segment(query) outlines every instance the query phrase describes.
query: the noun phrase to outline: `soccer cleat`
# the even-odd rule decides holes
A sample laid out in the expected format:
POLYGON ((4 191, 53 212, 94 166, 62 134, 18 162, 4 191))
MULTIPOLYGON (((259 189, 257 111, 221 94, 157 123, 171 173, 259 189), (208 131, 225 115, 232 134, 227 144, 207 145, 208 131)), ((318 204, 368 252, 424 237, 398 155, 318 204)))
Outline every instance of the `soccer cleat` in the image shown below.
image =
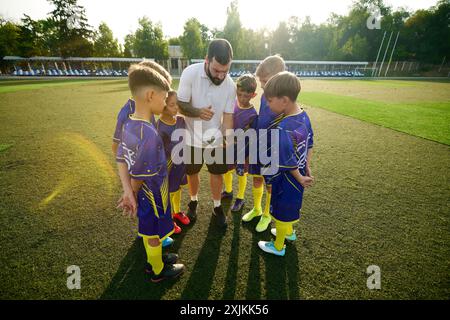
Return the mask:
POLYGON ((190 221, 189 217, 183 212, 178 212, 180 213, 175 213, 173 217, 174 219, 178 220, 181 224, 185 225, 189 225, 190 221))
MULTIPOLYGON (((178 259, 178 255, 174 253, 170 253, 166 254, 163 254, 162 256, 162 260, 164 264, 174 264, 176 263, 178 259)), ((151 264, 149 264, 148 261, 145 265, 144 272, 147 274, 152 275, 154 274, 153 271, 151 264)))
POLYGON ((151 281, 155 283, 161 282, 162 281, 166 279, 175 278, 182 274, 184 272, 185 266, 182 264, 165 264, 162 271, 157 275, 153 274, 151 277, 151 281))
POLYGON ((238 212, 238 211, 242 210, 243 207, 245 203, 245 201, 246 200, 242 199, 237 198, 231 210, 233 212, 238 212))
MULTIPOLYGON (((293 232, 291 235, 286 235, 285 238, 286 240, 293 241, 297 240, 296 232, 294 229, 293 232)), ((271 234, 275 236, 276 238, 276 228, 272 228, 271 230, 271 234)))
POLYGON ((252 210, 248 212, 242 217, 242 221, 247 222, 248 222, 257 217, 262 215, 262 210, 260 209, 258 210, 254 208, 252 210))
POLYGON ((273 254, 279 256, 284 256, 285 254, 285 245, 284 245, 282 250, 277 250, 275 247, 274 242, 270 241, 271 242, 263 241, 259 241, 258 244, 259 247, 265 252, 273 254))
POLYGON ((223 191, 221 195, 221 199, 223 200, 224 199, 232 199, 233 197, 233 192, 229 192, 223 191))
POLYGON ((163 248, 171 245, 174 241, 171 237, 169 237, 165 238, 162 242, 162 246, 163 248))
POLYGON ((227 220, 226 215, 223 211, 222 206, 220 206, 215 208, 214 207, 213 215, 215 218, 216 222, 219 227, 223 227, 223 228, 227 227, 227 220))
POLYGON ((191 200, 188 205, 188 211, 187 215, 190 220, 191 221, 196 220, 197 216, 196 210, 197 210, 198 201, 193 201, 191 200))
POLYGON ((271 217, 270 216, 262 215, 259 222, 258 223, 256 227, 256 230, 257 232, 261 232, 265 231, 268 227, 271 221, 271 217))
POLYGON ((183 231, 182 230, 176 223, 175 221, 174 224, 174 234, 179 234, 183 231))

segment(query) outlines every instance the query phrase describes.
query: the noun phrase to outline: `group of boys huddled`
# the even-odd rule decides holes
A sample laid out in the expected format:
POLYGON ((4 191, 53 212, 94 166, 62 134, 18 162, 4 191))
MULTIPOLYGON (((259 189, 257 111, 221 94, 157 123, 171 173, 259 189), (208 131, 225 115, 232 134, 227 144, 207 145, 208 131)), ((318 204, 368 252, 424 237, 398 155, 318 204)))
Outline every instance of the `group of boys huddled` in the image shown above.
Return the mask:
MULTIPOLYGON (((172 162, 172 149, 183 140, 174 139, 173 131, 186 128, 184 117, 180 115, 176 91, 171 89, 172 79, 169 73, 160 65, 152 61, 144 61, 129 68, 128 83, 132 96, 119 112, 113 140, 113 148, 123 189, 123 195, 119 200, 118 207, 138 218, 138 236, 142 237, 147 257, 145 271, 153 283, 176 277, 183 273, 185 266, 177 262, 179 255, 172 253, 162 254, 162 249, 174 242, 170 235, 182 232, 180 225, 189 225, 196 217, 181 211, 181 187, 188 182, 185 163, 172 162), (155 115, 160 117, 156 122, 155 115)), ((232 182, 234 172, 238 178, 238 193, 231 212, 240 213, 245 205, 244 197, 248 174, 253 177, 253 209, 242 216, 242 221, 247 222, 259 217, 256 232, 265 232, 273 219, 275 226, 270 232, 275 236, 275 241, 261 241, 257 244, 263 251, 280 256, 285 256, 285 240, 294 241, 298 238, 292 225, 299 220, 304 189, 312 185, 314 180, 310 167, 313 143, 313 133, 309 117, 296 101, 301 89, 300 81, 294 74, 285 71, 285 61, 278 55, 266 57, 257 67, 256 75, 244 74, 236 82, 236 98, 233 115, 233 127, 244 132, 250 129, 257 131, 278 129, 278 142, 268 140, 267 150, 276 145, 270 152, 278 152, 278 171, 267 176, 261 163, 249 163, 249 144, 245 144, 244 150, 236 150, 245 154, 245 164, 236 160, 228 165, 228 172, 223 175, 224 187, 222 198, 233 199, 232 182), (256 96, 257 77, 264 92, 258 112, 250 101, 256 96), (264 211, 261 203, 266 185, 266 199, 264 211)))

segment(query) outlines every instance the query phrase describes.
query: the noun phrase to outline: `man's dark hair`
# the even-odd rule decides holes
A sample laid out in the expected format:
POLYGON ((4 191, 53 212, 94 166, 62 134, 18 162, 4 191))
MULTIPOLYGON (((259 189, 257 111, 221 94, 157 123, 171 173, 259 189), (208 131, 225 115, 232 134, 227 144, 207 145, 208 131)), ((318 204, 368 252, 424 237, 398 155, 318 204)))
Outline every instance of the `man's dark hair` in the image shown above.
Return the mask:
POLYGON ((232 60, 233 56, 233 50, 231 44, 225 39, 215 39, 210 42, 208 49, 208 59, 210 62, 215 58, 217 62, 221 64, 222 65, 226 65, 232 60))

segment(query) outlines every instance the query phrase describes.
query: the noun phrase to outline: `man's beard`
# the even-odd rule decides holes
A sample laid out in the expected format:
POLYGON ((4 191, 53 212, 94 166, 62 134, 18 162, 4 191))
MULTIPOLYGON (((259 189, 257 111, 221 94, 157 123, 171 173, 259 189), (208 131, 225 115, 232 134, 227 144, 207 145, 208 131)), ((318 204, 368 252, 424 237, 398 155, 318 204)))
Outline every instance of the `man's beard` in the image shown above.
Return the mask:
POLYGON ((206 73, 209 78, 213 83, 214 84, 217 86, 218 86, 225 80, 225 76, 223 79, 213 77, 209 69, 209 64, 205 66, 206 68, 206 73))

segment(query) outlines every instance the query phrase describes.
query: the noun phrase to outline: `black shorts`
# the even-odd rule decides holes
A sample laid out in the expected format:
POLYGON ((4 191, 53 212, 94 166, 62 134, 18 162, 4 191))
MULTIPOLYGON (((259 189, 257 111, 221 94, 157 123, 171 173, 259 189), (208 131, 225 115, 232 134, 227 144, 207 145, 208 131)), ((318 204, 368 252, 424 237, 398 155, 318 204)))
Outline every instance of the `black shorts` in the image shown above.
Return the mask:
POLYGON ((222 147, 213 148, 212 151, 210 148, 202 148, 187 146, 187 148, 190 148, 190 156, 187 160, 185 164, 186 168, 186 174, 191 175, 199 173, 202 167, 205 162, 205 150, 207 149, 207 154, 211 155, 211 159, 206 159, 207 161, 206 165, 209 173, 217 175, 223 174, 227 173, 228 169, 226 162, 226 149, 222 147), (222 149, 218 152, 222 152, 223 156, 217 155, 221 158, 217 159, 214 158, 216 153, 217 149, 222 149))

